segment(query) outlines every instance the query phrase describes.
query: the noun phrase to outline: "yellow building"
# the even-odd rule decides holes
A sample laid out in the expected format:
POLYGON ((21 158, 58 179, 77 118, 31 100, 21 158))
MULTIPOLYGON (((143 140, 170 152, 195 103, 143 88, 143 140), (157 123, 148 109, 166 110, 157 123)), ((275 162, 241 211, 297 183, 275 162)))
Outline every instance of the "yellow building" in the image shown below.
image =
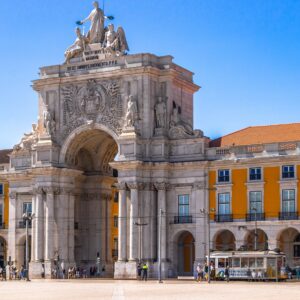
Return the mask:
POLYGON ((286 253, 289 266, 294 266, 300 264, 300 225, 298 220, 300 205, 299 181, 300 175, 300 163, 298 150, 300 133, 300 124, 287 124, 267 126, 249 127, 210 142, 209 154, 212 159, 209 164, 209 203, 212 225, 212 247, 217 250, 258 249, 273 249, 278 248, 286 253))
POLYGON ((112 200, 111 198, 112 203, 111 208, 112 208, 111 215, 112 216, 111 221, 111 241, 112 257, 114 261, 117 261, 118 257, 118 196, 119 194, 117 189, 113 188, 112 191, 112 200))
POLYGON ((0 150, 0 266, 4 267, 4 265, 7 260, 7 245, 8 235, 9 205, 9 188, 8 183, 6 180, 5 175, 9 167, 9 154, 12 150, 0 150))

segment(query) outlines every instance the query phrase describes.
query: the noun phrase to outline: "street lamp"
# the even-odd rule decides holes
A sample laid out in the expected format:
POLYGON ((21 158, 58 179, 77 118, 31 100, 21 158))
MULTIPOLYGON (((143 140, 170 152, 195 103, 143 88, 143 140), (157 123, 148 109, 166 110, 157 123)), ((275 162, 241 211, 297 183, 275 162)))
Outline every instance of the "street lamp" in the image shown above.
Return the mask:
POLYGON ((139 227, 139 263, 141 263, 142 251, 142 232, 141 228, 144 226, 147 226, 148 224, 149 223, 133 222, 133 224, 139 227))
POLYGON ((207 219, 208 237, 208 243, 207 241, 208 246, 207 249, 208 253, 207 257, 208 255, 208 282, 209 284, 211 280, 210 273, 210 213, 216 212, 214 208, 210 208, 208 212, 206 209, 200 209, 200 212, 205 215, 206 219, 207 219))
POLYGON ((255 224, 254 239, 254 250, 257 251, 257 208, 255 207, 251 207, 251 211, 254 211, 255 224))
POLYGON ((159 211, 159 226, 158 231, 159 229, 158 236, 158 269, 158 281, 159 283, 163 283, 162 278, 161 261, 161 249, 162 231, 162 221, 163 211, 161 208, 159 211))
POLYGON ((29 276, 29 222, 31 222, 34 216, 34 214, 32 214, 27 211, 23 215, 23 221, 25 222, 26 228, 26 240, 25 244, 26 244, 25 248, 25 252, 26 276, 26 281, 30 281, 29 276))

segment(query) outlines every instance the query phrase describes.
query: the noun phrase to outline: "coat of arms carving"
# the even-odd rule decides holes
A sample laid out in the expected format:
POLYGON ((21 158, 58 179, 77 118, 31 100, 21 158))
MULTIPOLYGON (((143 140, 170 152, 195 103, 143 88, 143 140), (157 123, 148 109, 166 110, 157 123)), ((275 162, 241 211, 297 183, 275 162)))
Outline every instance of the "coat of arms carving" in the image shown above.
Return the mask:
POLYGON ((62 88, 63 102, 63 119, 64 131, 61 137, 66 137, 72 130, 88 121, 92 120, 107 126, 116 133, 119 134, 123 125, 123 110, 122 99, 120 89, 120 83, 117 81, 110 81, 98 82, 95 80, 88 80, 85 85, 78 85, 72 84, 62 88))

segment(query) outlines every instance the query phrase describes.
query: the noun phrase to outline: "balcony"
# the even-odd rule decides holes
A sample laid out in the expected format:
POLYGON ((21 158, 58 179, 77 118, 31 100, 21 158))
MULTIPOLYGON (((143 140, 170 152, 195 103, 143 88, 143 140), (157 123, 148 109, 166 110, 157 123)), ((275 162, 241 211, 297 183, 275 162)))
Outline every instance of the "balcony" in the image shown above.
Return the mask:
POLYGON ((246 214, 246 221, 264 221, 265 219, 265 213, 250 213, 246 214))
POLYGON ((112 252, 112 257, 118 257, 118 250, 117 249, 113 249, 112 252))
MULTIPOLYGON (((20 229, 25 229, 26 227, 26 222, 22 220, 22 221, 17 222, 17 228, 20 229)), ((30 220, 28 223, 28 228, 32 228, 32 223, 30 220)))
POLYGON ((215 217, 215 222, 232 222, 233 220, 233 215, 231 214, 216 214, 215 217))
POLYGON ((192 216, 188 216, 188 215, 186 216, 175 216, 174 219, 174 224, 186 224, 193 223, 193 220, 192 216))
POLYGON ((0 223, 0 229, 6 229, 6 224, 4 223, 0 223))
POLYGON ((280 212, 279 215, 279 220, 298 220, 298 212, 280 212))

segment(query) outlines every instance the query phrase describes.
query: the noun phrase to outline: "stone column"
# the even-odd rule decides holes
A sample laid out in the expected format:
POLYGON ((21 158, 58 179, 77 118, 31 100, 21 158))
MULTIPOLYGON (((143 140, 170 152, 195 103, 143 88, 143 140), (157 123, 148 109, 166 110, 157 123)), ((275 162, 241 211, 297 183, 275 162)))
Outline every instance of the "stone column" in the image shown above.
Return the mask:
POLYGON ((130 190, 130 214, 129 235, 129 260, 132 261, 137 261, 139 257, 139 226, 138 226, 133 223, 139 222, 139 194, 138 190, 142 188, 142 183, 138 183, 134 182, 136 183, 129 183, 128 186, 130 190))
POLYGON ((118 233, 118 261, 126 261, 127 259, 127 198, 126 196, 127 192, 127 188, 125 183, 118 183, 117 187, 119 191, 119 219, 118 226, 119 224, 118 233))
POLYGON ((157 232, 157 200, 155 188, 153 184, 152 183, 150 190, 151 203, 150 204, 150 214, 151 218, 150 221, 150 225, 151 237, 150 235, 151 243, 151 254, 150 258, 153 260, 157 260, 157 243, 158 239, 157 232))
POLYGON ((70 265, 73 265, 75 260, 74 252, 75 250, 75 228, 74 230, 75 222, 75 194, 72 192, 69 193, 68 210, 68 261, 70 265))
POLYGON ((45 214, 45 261, 49 261, 53 260, 54 256, 54 197, 55 191, 52 187, 48 187, 44 189, 46 193, 45 214))
POLYGON ((35 257, 36 261, 40 262, 44 260, 44 204, 43 195, 44 193, 43 188, 38 188, 36 191, 36 205, 35 209, 36 211, 35 220, 36 218, 35 226, 36 224, 35 233, 35 257))
POLYGON ((195 245, 195 263, 202 263, 205 261, 206 249, 208 249, 207 243, 208 241, 207 231, 208 227, 207 222, 207 215, 203 213, 200 217, 196 217, 202 211, 207 211, 206 198, 206 192, 205 187, 203 182, 197 182, 193 184, 192 196, 192 200, 195 204, 195 214, 196 212, 195 219, 196 226, 195 245))
POLYGON ((161 256, 162 262, 166 262, 167 258, 167 213, 166 196, 167 184, 165 183, 156 183, 155 186, 158 192, 158 214, 157 212, 158 218, 158 226, 157 231, 158 229, 158 236, 159 234, 159 229, 161 233, 161 256), (161 219, 160 217, 160 209, 162 210, 163 214, 162 218, 161 219), (160 218, 161 222, 160 224, 160 218))
POLYGON ((146 224, 146 225, 141 226, 140 230, 143 232, 141 234, 142 238, 142 259, 145 260, 151 260, 151 249, 152 244, 151 235, 151 223, 152 219, 151 210, 151 190, 153 189, 153 185, 149 183, 147 183, 144 190, 142 194, 143 195, 142 199, 141 199, 143 203, 142 208, 141 223, 146 224))
POLYGON ((10 257, 12 262, 15 262, 16 258, 16 209, 17 193, 13 191, 9 193, 9 216, 8 243, 8 257, 10 257))
POLYGON ((31 222, 32 223, 31 236, 31 261, 35 261, 36 260, 35 255, 35 251, 36 243, 35 245, 36 239, 36 230, 35 232, 36 225, 36 221, 35 217, 36 213, 36 196, 34 192, 33 191, 32 200, 32 213, 34 217, 33 218, 31 222))

